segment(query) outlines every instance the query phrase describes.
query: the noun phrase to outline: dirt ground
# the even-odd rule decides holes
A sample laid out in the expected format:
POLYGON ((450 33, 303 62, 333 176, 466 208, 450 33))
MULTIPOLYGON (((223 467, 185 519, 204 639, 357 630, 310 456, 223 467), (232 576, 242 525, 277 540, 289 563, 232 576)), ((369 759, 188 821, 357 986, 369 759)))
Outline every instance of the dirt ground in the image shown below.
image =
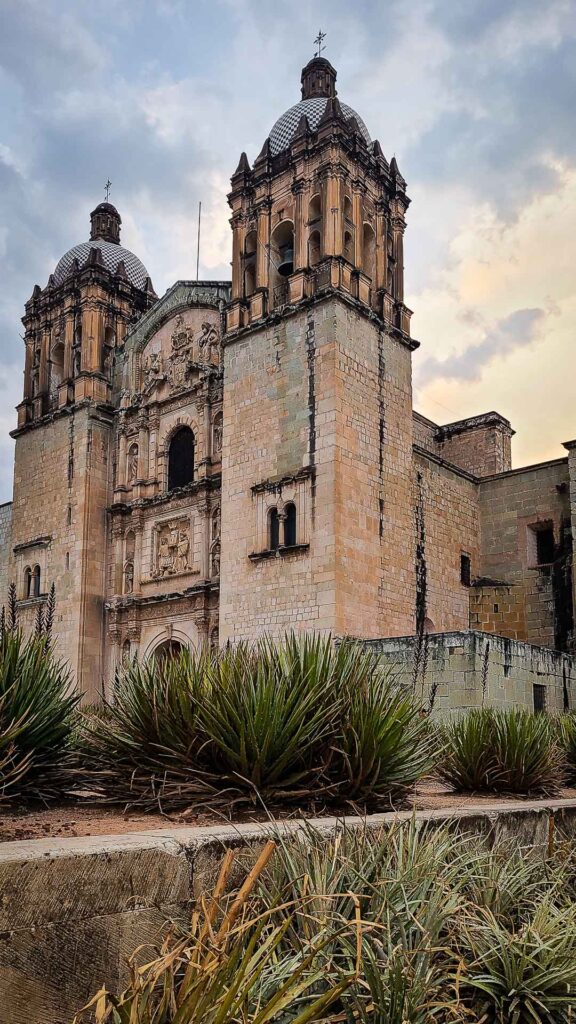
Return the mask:
MULTIPOLYGON (((182 815, 145 814, 132 811, 124 813, 122 809, 95 807, 71 803, 50 808, 30 807, 0 809, 0 842, 40 838, 75 837, 116 834, 174 827, 204 826, 221 824, 225 819, 223 815, 205 811, 195 813, 192 809, 182 815)), ((420 810, 467 807, 489 803, 511 801, 522 799, 517 795, 466 795, 450 793, 440 782, 425 782, 417 788, 408 806, 420 810)), ((265 815, 247 811, 233 819, 244 821, 265 820, 265 815)), ((558 796, 565 799, 576 799, 576 788, 565 788, 558 796)), ((285 811, 280 817, 303 817, 302 811, 291 810, 288 815, 285 811)), ((316 816, 323 812, 317 808, 313 813, 309 813, 305 816, 316 816)), ((333 809, 324 813, 334 813, 333 809)))

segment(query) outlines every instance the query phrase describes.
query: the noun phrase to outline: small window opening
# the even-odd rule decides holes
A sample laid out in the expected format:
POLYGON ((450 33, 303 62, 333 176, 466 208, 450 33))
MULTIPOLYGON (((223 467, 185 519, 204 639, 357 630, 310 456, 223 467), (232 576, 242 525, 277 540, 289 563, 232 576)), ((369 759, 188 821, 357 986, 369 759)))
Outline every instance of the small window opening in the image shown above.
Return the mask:
POLYGON ((270 509, 268 517, 268 532, 269 550, 278 550, 280 537, 279 534, 279 518, 277 509, 274 507, 270 509))
POLYGON ((494 613, 498 613, 499 611, 499 605, 500 604, 496 603, 493 605, 493 609, 494 613))
POLYGON ((533 686, 533 705, 534 713, 544 713, 546 710, 546 684, 539 684, 535 683, 533 686))
POLYGON ((547 526, 536 530, 536 556, 538 565, 545 565, 554 562, 554 535, 552 526, 547 526))
POLYGON ((66 552, 65 562, 66 568, 66 570, 69 570, 70 566, 70 557, 69 552, 66 552))
POLYGON ((284 532, 284 545, 288 547, 296 545, 297 541, 296 530, 296 507, 294 503, 290 502, 285 507, 284 532))
POLYGON ((471 586, 471 559, 469 555, 465 554, 461 554, 460 559, 460 578, 461 584, 467 587, 471 586))
POLYGON ((24 574, 24 598, 30 598, 32 591, 32 572, 30 567, 26 567, 24 574))

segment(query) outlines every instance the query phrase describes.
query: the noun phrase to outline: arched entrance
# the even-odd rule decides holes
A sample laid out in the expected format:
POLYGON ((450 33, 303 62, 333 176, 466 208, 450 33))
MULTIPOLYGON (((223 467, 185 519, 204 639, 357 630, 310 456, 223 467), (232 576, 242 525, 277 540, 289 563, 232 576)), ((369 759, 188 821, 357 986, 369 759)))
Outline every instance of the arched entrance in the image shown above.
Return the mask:
POLYGON ((157 663, 164 663, 172 660, 180 654, 184 650, 184 646, 180 641, 173 639, 167 639, 158 645, 154 650, 151 655, 157 663))

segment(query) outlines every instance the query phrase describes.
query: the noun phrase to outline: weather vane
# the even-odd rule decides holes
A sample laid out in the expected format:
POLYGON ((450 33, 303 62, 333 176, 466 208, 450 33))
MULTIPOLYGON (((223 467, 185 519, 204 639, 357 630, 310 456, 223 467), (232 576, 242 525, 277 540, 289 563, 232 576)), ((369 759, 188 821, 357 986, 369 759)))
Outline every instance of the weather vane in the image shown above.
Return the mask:
POLYGON ((320 57, 322 52, 326 48, 323 44, 323 41, 326 37, 326 33, 323 33, 320 29, 318 34, 314 41, 315 46, 316 48, 315 53, 315 57, 320 57))
POLYGON ((109 178, 108 179, 105 186, 105 198, 108 203, 109 200, 109 196, 110 190, 112 183, 109 178))

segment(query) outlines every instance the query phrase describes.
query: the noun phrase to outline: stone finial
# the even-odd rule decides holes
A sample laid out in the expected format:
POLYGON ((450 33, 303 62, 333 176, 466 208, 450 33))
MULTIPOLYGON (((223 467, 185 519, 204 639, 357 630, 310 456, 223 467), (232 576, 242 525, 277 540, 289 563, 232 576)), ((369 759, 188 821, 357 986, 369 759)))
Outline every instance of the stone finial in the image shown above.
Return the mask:
POLYGON ((240 158, 239 163, 233 176, 241 174, 249 174, 251 170, 249 162, 246 153, 242 151, 240 158))

